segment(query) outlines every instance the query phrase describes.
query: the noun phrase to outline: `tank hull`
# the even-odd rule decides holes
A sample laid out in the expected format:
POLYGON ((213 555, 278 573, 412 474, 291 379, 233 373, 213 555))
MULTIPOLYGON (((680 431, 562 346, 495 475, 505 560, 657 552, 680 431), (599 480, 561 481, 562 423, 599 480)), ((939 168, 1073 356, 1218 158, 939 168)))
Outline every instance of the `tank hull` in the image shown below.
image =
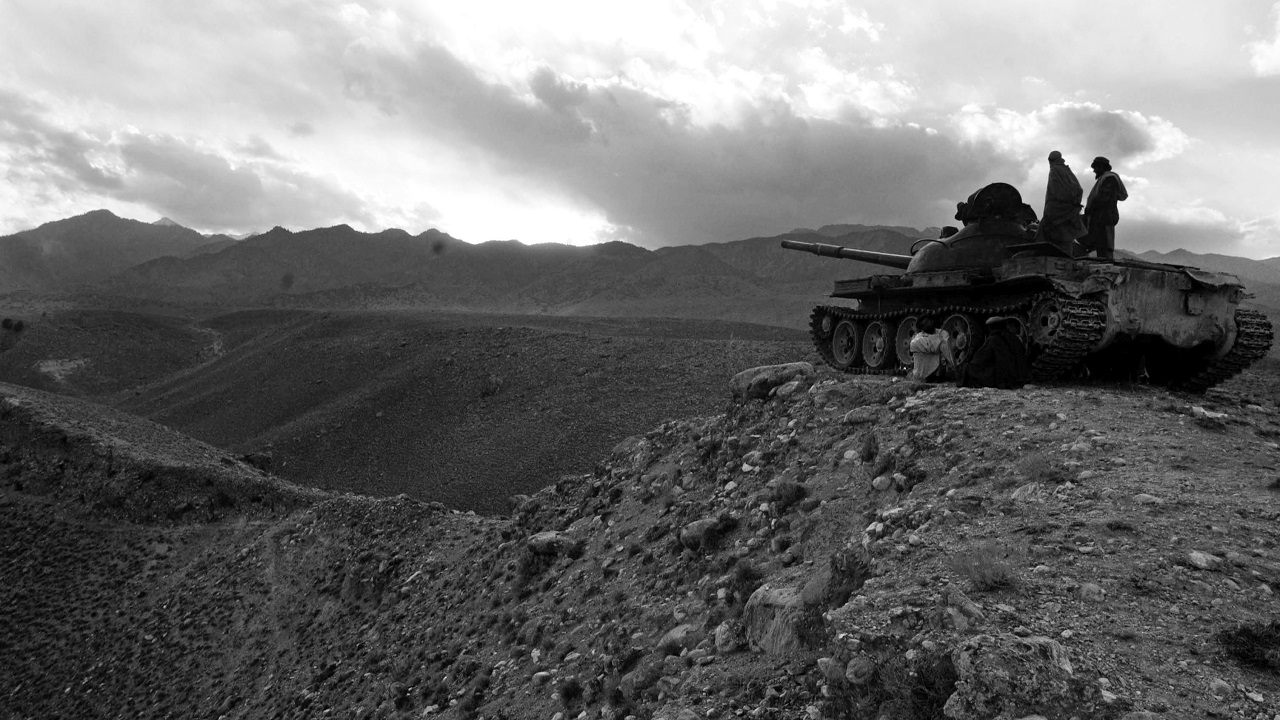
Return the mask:
POLYGON ((1080 375, 1150 377, 1151 381, 1190 390, 1203 390, 1229 377, 1268 353, 1273 338, 1270 324, 1262 314, 1239 308, 1244 289, 1235 277, 1184 267, 1128 260, 1114 261, 1035 255, 1007 259, 995 266, 957 267, 892 275, 878 275, 837 282, 833 297, 855 301, 851 306, 828 305, 815 308, 810 321, 815 346, 828 364, 845 372, 906 373, 911 361, 907 346, 918 317, 932 314, 952 339, 952 349, 961 363, 983 342, 986 319, 995 315, 1016 319, 1021 324, 1035 379, 1044 382, 1080 375))

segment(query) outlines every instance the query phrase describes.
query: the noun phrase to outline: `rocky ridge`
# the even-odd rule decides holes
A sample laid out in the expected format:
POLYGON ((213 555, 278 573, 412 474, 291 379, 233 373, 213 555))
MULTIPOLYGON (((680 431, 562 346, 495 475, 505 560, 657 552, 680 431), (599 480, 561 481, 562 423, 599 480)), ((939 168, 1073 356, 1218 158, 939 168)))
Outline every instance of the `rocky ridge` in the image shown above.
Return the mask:
MULTIPOLYGON (((634 718, 1026 718, 1277 717, 1280 686, 1263 631, 1255 657, 1233 640, 1239 627, 1263 628, 1275 616, 1280 557, 1275 535, 1280 422, 1274 400, 1246 392, 1248 378, 1198 399, 1143 387, 965 390, 873 377, 836 376, 799 363, 738 376, 723 414, 672 421, 622 443, 588 475, 567 477, 518 502, 511 518, 485 518, 403 498, 320 495, 299 506, 240 503, 260 489, 235 485, 230 510, 217 516, 114 515, 73 491, 81 472, 63 472, 55 485, 36 477, 57 472, 56 443, 29 444, 21 428, 67 422, 84 410, 56 397, 4 387, 0 546, 5 548, 0 602, 14 611, 0 622, 0 671, 12 681, 2 704, 7 717, 49 716, 634 718)), ((278 488, 280 482, 249 470, 254 482, 278 488)), ((88 421, 104 439, 114 430, 88 421)), ((231 466, 214 456, 205 467, 231 466)))

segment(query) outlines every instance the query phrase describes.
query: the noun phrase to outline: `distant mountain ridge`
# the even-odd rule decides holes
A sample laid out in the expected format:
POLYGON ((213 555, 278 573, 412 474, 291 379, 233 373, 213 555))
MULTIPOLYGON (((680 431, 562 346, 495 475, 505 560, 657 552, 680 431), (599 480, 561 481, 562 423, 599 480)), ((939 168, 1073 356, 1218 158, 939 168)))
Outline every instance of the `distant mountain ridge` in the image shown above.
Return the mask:
POLYGON ((814 299, 828 293, 835 278, 896 270, 781 250, 781 238, 852 245, 882 252, 906 253, 915 238, 882 227, 833 238, 811 231, 696 246, 678 246, 649 250, 620 242, 581 247, 550 243, 527 246, 517 241, 494 241, 471 245, 433 229, 413 237, 401 229, 369 234, 341 225, 294 233, 281 227, 211 252, 155 259, 125 270, 99 287, 111 294, 166 302, 253 306, 380 308, 423 308, 439 310, 618 316, 710 317, 795 326, 803 322, 814 299))
MULTIPOLYGON (((280 227, 240 240, 225 235, 205 236, 163 217, 152 224, 122 219, 103 209, 0 238, 0 293, 18 290, 54 292, 87 287, 100 296, 126 298, 131 301, 252 307, 395 308, 537 314, 716 318, 797 327, 807 322, 809 308, 829 293, 835 279, 899 272, 887 267, 785 251, 778 244, 785 239, 850 246, 884 253, 907 254, 919 237, 936 237, 938 230, 843 224, 728 242, 646 249, 619 241, 581 247, 553 243, 528 245, 513 240, 468 244, 435 229, 412 235, 396 228, 368 234, 345 225, 294 232, 280 227)), ((1180 250, 1168 253, 1144 252, 1138 258, 1235 274, 1242 278, 1258 304, 1280 309, 1280 258, 1260 261, 1180 250)))
POLYGON ((158 257, 185 255, 226 236, 206 237, 165 218, 153 224, 119 217, 107 210, 96 210, 81 215, 44 224, 36 228, 0 237, 0 293, 22 290, 45 292, 67 290, 77 285, 96 283, 136 265, 158 257))

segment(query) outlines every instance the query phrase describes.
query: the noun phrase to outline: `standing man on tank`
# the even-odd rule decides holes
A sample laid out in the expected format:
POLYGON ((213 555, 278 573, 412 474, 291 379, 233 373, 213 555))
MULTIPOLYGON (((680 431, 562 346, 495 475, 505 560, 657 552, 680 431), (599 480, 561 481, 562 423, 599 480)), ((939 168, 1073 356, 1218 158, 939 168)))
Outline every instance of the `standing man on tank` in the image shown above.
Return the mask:
POLYGON ((1075 240, 1086 234, 1087 230, 1081 215, 1083 191, 1078 180, 1059 152, 1055 150, 1048 155, 1049 173, 1042 217, 1037 236, 1037 240, 1050 242, 1071 256, 1077 256, 1075 240))
POLYGON ((1108 158, 1099 156, 1092 161, 1091 166, 1095 174, 1096 181, 1088 196, 1083 216, 1089 232, 1080 243, 1087 250, 1096 252, 1098 258, 1110 260, 1114 258, 1114 228, 1119 219, 1117 202, 1127 200, 1128 194, 1123 183, 1117 174, 1113 172, 1108 158))

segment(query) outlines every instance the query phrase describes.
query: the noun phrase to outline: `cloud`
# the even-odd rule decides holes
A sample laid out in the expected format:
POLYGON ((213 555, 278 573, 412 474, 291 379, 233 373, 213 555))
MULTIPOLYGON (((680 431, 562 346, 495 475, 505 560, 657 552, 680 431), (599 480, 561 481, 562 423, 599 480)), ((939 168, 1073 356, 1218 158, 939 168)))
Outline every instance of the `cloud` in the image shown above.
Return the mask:
POLYGON ((312 124, 304 121, 297 121, 287 125, 286 129, 290 137, 306 137, 316 134, 316 129, 312 124))
POLYGON ((1247 220, 1234 218, 1215 208, 1198 205, 1175 207, 1140 206, 1135 206, 1132 216, 1127 216, 1122 205, 1122 222, 1117 228, 1117 246, 1136 251, 1157 250, 1163 252, 1179 249, 1256 258, 1275 256, 1280 245, 1280 216, 1268 216, 1247 220))
POLYGON ((202 142, 162 133, 144 133, 135 129, 67 128, 52 119, 50 109, 12 91, 0 91, 0 168, 8 181, 20 183, 39 198, 53 193, 135 203, 193 228, 238 230, 280 224, 308 227, 341 222, 373 223, 373 217, 363 200, 337 183, 309 173, 289 163, 262 138, 254 136, 225 153, 202 142))
POLYGON ((422 44, 408 58, 366 47, 351 55, 350 96, 380 109, 392 108, 425 135, 483 150, 502 171, 541 186, 552 185, 585 207, 599 209, 614 228, 647 245, 723 241, 816 223, 863 220, 939 223, 949 220, 955 203, 989 180, 1012 172, 1019 159, 998 152, 983 140, 960 140, 912 125, 876 122, 856 115, 835 119, 804 117, 784 99, 741 108, 733 123, 695 122, 689 107, 617 77, 606 81, 579 81, 546 68, 535 69, 522 89, 490 82, 441 47, 422 44))
POLYGON ((122 186, 121 180, 103 166, 99 151, 104 140, 85 131, 64 129, 42 117, 38 104, 16 93, 0 89, 0 158, 7 181, 28 183, 37 181, 62 191, 83 188, 99 191, 117 190, 122 186))
POLYGON ((1098 155, 1107 156, 1114 164, 1125 163, 1131 166, 1174 157, 1182 153, 1192 142, 1186 133, 1160 117, 1127 110, 1105 110, 1095 103, 1081 102, 1054 103, 1034 112, 1022 113, 1007 109, 966 106, 951 118, 952 127, 963 137, 992 142, 1006 152, 1040 160, 1052 149, 1060 149, 1069 157, 1073 155, 1085 160, 1098 155))
POLYGON ((1249 51, 1251 65, 1257 76, 1269 76, 1280 75, 1280 1, 1273 5, 1271 13, 1274 17, 1272 30, 1273 36, 1270 40, 1262 40, 1249 43, 1244 47, 1249 51))
POLYGON ((285 158, 268 142, 262 136, 254 134, 250 136, 244 141, 236 145, 234 148, 237 153, 246 157, 253 158, 275 160, 284 160, 285 158))

